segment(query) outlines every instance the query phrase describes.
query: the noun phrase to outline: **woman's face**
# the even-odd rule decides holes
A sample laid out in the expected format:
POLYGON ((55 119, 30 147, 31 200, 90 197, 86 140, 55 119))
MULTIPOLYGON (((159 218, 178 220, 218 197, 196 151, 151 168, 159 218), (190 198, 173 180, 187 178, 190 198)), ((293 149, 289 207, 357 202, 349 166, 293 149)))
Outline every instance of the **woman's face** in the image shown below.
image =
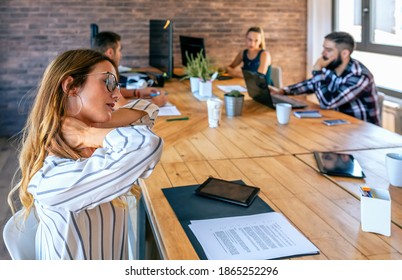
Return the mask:
POLYGON ((261 44, 261 34, 256 32, 251 32, 253 31, 249 32, 248 33, 246 37, 247 47, 247 48, 251 50, 259 49, 261 44))
POLYGON ((108 61, 104 61, 97 64, 93 70, 87 75, 85 84, 79 88, 76 96, 70 96, 68 99, 68 110, 69 114, 89 125, 93 123, 101 123, 109 121, 111 118, 113 109, 117 99, 120 95, 118 86, 112 90, 112 89, 116 84, 116 72, 112 64, 108 61))

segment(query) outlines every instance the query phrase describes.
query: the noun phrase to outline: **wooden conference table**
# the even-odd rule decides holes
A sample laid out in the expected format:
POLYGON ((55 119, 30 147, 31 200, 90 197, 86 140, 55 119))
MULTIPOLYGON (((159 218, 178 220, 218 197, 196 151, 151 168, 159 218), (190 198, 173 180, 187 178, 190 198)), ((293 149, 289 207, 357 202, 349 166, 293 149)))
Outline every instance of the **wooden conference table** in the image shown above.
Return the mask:
MULTIPOLYGON (((150 177, 140 182, 143 190, 143 204, 162 259, 191 260, 199 258, 170 205, 162 192, 163 188, 200 184, 210 176, 230 180, 242 180, 247 184, 261 187, 260 197, 275 210, 282 213, 321 250, 319 255, 301 257, 297 259, 402 259, 402 189, 389 186, 385 176, 384 164, 386 151, 402 151, 402 136, 334 111, 321 110, 324 119, 344 118, 352 124, 329 127, 322 124, 322 119, 299 119, 293 116, 288 125, 278 125, 276 118, 275 111, 246 97, 242 116, 227 118, 223 107, 222 124, 217 128, 208 128, 206 102, 198 101, 191 93, 188 81, 173 81, 166 82, 165 88, 169 93, 169 101, 175 105, 188 120, 167 122, 168 117, 158 117, 153 131, 163 138, 165 143, 161 160, 150 177), (392 235, 388 237, 362 231, 360 223, 360 203, 356 188, 362 185, 389 188, 392 199, 392 235), (324 176, 317 172, 312 153, 314 151, 347 151, 357 156, 367 173, 367 178, 357 180, 324 176)), ((242 78, 223 81, 215 81, 213 93, 223 100, 223 93, 216 85, 244 85, 242 78)), ((310 108, 317 108, 316 104, 310 104, 310 108)))

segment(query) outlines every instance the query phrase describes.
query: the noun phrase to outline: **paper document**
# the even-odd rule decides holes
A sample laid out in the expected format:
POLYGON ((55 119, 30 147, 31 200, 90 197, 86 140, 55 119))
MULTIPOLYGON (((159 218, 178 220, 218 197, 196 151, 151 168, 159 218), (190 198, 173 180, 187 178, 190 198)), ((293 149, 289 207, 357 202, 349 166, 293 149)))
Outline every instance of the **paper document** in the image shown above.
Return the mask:
POLYGON ((180 111, 178 110, 176 106, 175 106, 169 102, 167 102, 164 106, 160 107, 159 106, 159 111, 158 116, 176 116, 181 115, 180 111))
POLYGON ((120 65, 119 64, 118 69, 119 73, 128 72, 132 70, 132 68, 120 65))
POLYGON ((281 213, 273 212, 253 215, 203 220, 193 220, 189 226, 200 243, 208 259, 213 260, 258 260, 284 258, 301 255, 319 254, 319 249, 315 246, 290 223, 281 213))
POLYGON ((196 92, 194 93, 193 94, 193 95, 197 100, 202 101, 206 101, 210 98, 218 98, 217 96, 213 94, 210 96, 201 96, 196 92))
POLYGON ((218 88, 226 93, 227 93, 233 90, 238 90, 240 92, 247 92, 247 89, 245 87, 238 85, 232 85, 228 86, 218 85, 218 88))

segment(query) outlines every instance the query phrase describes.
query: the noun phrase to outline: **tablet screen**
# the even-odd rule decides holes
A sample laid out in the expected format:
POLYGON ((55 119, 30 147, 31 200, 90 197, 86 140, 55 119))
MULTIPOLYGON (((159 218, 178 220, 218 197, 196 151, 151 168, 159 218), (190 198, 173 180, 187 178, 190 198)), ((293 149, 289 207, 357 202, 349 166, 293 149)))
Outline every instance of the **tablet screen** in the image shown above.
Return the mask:
POLYGON ((365 175, 360 165, 355 158, 351 154, 347 154, 330 152, 313 152, 319 169, 321 173, 330 175, 339 176, 360 178, 364 178, 365 175))
POLYGON ((251 186, 243 185, 235 182, 227 181, 210 177, 202 184, 200 186, 196 191, 197 194, 221 200, 228 202, 235 203, 240 205, 247 206, 252 202, 259 192, 259 188, 251 186))

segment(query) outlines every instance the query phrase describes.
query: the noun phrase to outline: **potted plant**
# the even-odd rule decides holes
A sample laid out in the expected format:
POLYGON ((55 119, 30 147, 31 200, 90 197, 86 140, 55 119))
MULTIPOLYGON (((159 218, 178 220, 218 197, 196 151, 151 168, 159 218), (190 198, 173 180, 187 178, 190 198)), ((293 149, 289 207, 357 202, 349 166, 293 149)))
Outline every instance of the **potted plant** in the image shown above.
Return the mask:
POLYGON ((212 96, 212 79, 211 81, 212 73, 214 72, 208 59, 201 52, 197 53, 196 58, 191 54, 190 56, 186 51, 187 64, 184 68, 185 75, 183 79, 189 78, 190 80, 191 91, 196 94, 203 98, 207 98, 212 96))
POLYGON ((231 117, 235 116, 239 116, 241 115, 244 101, 244 94, 237 90, 233 90, 228 93, 224 93, 225 107, 227 116, 231 117))
POLYGON ((196 57, 194 57, 192 53, 190 56, 187 52, 185 53, 187 60, 187 64, 184 68, 184 72, 185 74, 183 78, 181 79, 189 79, 190 81, 191 91, 194 93, 198 93, 199 89, 199 81, 200 73, 202 66, 201 66, 203 58, 202 52, 198 53, 196 57))
POLYGON ((209 62, 206 58, 202 57, 200 61, 199 78, 199 96, 204 97, 211 97, 212 95, 212 85, 211 74, 212 72, 211 67, 209 62))

